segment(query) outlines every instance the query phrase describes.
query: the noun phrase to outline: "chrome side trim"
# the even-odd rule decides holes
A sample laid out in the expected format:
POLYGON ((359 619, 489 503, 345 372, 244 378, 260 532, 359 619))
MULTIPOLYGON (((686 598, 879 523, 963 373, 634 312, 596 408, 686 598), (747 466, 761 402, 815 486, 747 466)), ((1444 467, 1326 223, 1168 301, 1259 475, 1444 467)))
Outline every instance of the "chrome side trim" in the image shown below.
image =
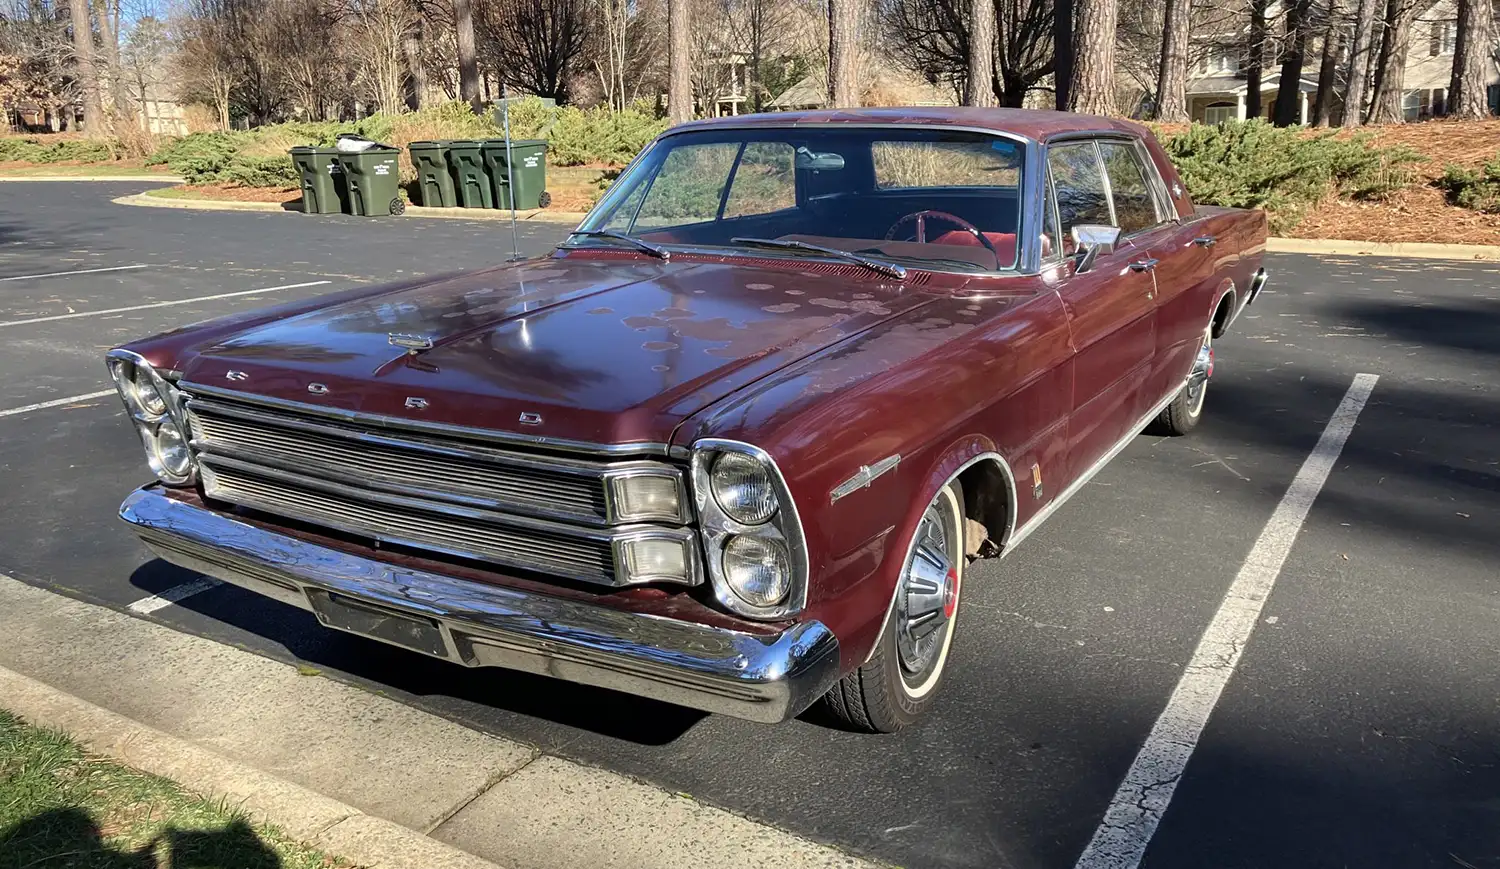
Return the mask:
POLYGON ((830 493, 830 503, 834 503, 858 490, 868 488, 874 480, 888 472, 897 468, 901 458, 899 453, 880 460, 871 465, 864 465, 850 478, 833 488, 830 493))
MULTIPOLYGON (((949 485, 971 467, 983 461, 993 461, 998 464, 1006 481, 1008 502, 1007 519, 1007 527, 1001 540, 1002 554, 1006 551, 1006 542, 1012 539, 1015 527, 1015 518, 1017 503, 1017 490, 1012 470, 1005 458, 997 452, 989 451, 972 457, 963 463, 938 489, 938 492, 949 485)), ((897 596, 900 592, 901 586, 899 577, 892 590, 891 598, 881 622, 881 628, 888 624, 894 611, 897 596)), ((903 566, 911 556, 911 551, 915 544, 916 536, 915 531, 907 545, 907 550, 901 562, 903 566)), ((879 649, 877 640, 863 663, 868 663, 879 649)))
POLYGON ((1045 506, 1024 525, 1013 533, 1001 552, 1002 557, 1007 555, 1070 498, 1075 494, 1140 434, 1142 430, 1166 408, 1177 397, 1180 387, 1171 392, 1147 413, 1130 429, 1128 434, 1114 445, 1093 465, 1080 476, 1052 501, 1045 506))
MULTIPOLYGON (((361 608, 432 626, 441 634, 442 653, 423 652, 467 667, 502 667, 628 693, 711 712, 772 724, 795 716, 830 689, 839 677, 838 640, 822 622, 802 622, 775 634, 753 634, 459 579, 333 550, 245 523, 229 516, 168 497, 152 486, 129 495, 119 514, 157 555, 168 561, 300 608, 316 612, 309 595, 339 595, 357 602, 361 608)), ((383 635, 371 637, 407 649, 411 647, 383 635)), ((331 624, 334 628, 365 636, 373 635, 331 624)))
POLYGON ((686 458, 689 452, 684 448, 656 442, 641 442, 605 444, 449 424, 372 414, 235 391, 196 382, 184 382, 178 385, 185 392, 216 397, 369 426, 506 444, 518 444, 589 455, 613 456, 639 454, 653 454, 686 458))

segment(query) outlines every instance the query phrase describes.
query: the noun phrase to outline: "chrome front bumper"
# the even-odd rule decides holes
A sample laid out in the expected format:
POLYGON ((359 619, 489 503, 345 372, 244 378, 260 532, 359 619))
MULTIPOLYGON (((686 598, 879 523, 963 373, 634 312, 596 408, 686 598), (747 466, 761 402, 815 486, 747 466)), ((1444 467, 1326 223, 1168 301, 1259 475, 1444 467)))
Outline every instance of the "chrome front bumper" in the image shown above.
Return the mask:
POLYGON ((477 583, 353 555, 270 531, 167 496, 154 484, 131 493, 119 512, 154 553, 168 561, 315 613, 322 624, 469 666, 503 667, 616 690, 707 711, 771 724, 793 717, 825 693, 839 677, 838 639, 820 622, 800 623, 778 634, 762 636, 477 583))

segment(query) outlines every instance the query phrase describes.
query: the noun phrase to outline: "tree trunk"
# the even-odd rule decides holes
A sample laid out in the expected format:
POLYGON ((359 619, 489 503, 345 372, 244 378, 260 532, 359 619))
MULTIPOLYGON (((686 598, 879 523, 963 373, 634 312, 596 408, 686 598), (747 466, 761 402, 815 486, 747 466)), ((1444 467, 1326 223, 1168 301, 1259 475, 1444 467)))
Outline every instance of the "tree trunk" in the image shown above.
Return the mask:
POLYGON ((472 1, 468 0, 452 0, 456 31, 456 42, 459 70, 459 90, 461 99, 469 103, 475 112, 479 112, 482 106, 480 94, 480 84, 476 52, 472 1))
POLYGON ((668 38, 669 42, 668 117, 673 125, 687 122, 693 118, 694 106, 691 77, 691 32, 689 0, 668 0, 668 38))
POLYGON ((1055 108, 1060 111, 1066 111, 1070 103, 1074 53, 1073 14, 1073 0, 1055 0, 1053 33, 1054 55, 1055 108))
POLYGON ((95 16, 99 26, 103 60, 96 59, 96 73, 100 83, 103 105, 123 116, 128 116, 130 109, 129 100, 122 85, 119 47, 110 0, 98 0, 95 10, 95 16))
POLYGON ((1416 5, 1410 0, 1388 0, 1385 30, 1382 37, 1376 68, 1374 88, 1367 122, 1376 124, 1404 122, 1403 99, 1404 74, 1411 38, 1412 23, 1417 13, 1416 5))
POLYGON ((1326 26, 1324 30, 1322 56, 1318 79, 1318 88, 1313 108, 1312 124, 1317 127, 1327 127, 1331 122, 1334 92, 1336 87, 1337 62, 1342 47, 1341 16, 1338 1, 1334 0, 1329 5, 1326 26))
POLYGON ((413 111, 419 111, 422 107, 428 87, 427 75, 423 59, 423 47, 425 23, 419 16, 413 22, 406 32, 403 41, 403 53, 405 57, 408 75, 405 80, 407 107, 413 111))
POLYGON ((1476 120, 1488 117, 1487 73, 1493 68, 1490 54, 1486 49, 1492 45, 1493 22, 1490 0, 1458 0, 1457 34, 1454 61, 1449 94, 1449 113, 1459 119, 1476 120))
POLYGON ((1373 22, 1377 13, 1378 0, 1359 0, 1356 16, 1353 40, 1346 72, 1347 89, 1345 94, 1342 127, 1357 127, 1362 124, 1364 116, 1364 99, 1371 66, 1373 22))
POLYGON ((1292 0, 1286 10, 1285 27, 1286 39, 1274 112, 1274 124, 1284 127, 1301 124, 1301 82, 1308 39, 1311 0, 1292 0))
POLYGON ((996 102, 993 83, 994 71, 996 9, 994 0, 969 0, 969 19, 968 69, 966 78, 964 104, 971 106, 994 106, 996 102))
POLYGON ((827 105, 831 108, 857 107, 859 103, 859 92, 856 81, 857 73, 856 64, 859 41, 861 6, 860 0, 828 0, 829 32, 828 93, 827 105))
POLYGON ((1190 36, 1191 0, 1166 0, 1163 38, 1157 86, 1156 120, 1168 123, 1185 123, 1190 120, 1187 105, 1186 93, 1187 71, 1187 55, 1190 36))
POLYGON ((1250 119, 1261 118, 1263 114, 1262 93, 1262 82, 1265 59, 1265 48, 1267 28, 1266 18, 1269 0, 1252 0, 1248 42, 1248 62, 1246 66, 1246 117, 1250 119))
POLYGON ((87 135, 92 137, 104 134, 103 116, 100 98, 99 83, 94 54, 93 32, 88 0, 70 0, 70 14, 73 43, 84 113, 84 128, 87 135))
POLYGON ((1070 88, 1070 111, 1091 114, 1106 115, 1115 113, 1115 45, 1117 18, 1117 0, 1078 0, 1076 7, 1076 32, 1074 65, 1070 88))

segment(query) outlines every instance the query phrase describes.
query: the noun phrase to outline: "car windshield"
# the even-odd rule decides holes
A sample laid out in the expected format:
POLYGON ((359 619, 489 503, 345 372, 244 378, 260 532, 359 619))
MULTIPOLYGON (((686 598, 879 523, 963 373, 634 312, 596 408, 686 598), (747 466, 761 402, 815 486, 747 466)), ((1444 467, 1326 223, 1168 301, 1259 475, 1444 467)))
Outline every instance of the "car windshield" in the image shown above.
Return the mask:
POLYGON ((942 270, 985 271, 1015 269, 1023 147, 1017 140, 975 132, 890 127, 864 128, 825 125, 790 128, 702 130, 670 135, 651 148, 614 185, 571 240, 572 245, 625 246, 631 238, 669 250, 676 247, 721 248, 759 255, 823 256, 840 254, 871 267, 892 264, 942 270))

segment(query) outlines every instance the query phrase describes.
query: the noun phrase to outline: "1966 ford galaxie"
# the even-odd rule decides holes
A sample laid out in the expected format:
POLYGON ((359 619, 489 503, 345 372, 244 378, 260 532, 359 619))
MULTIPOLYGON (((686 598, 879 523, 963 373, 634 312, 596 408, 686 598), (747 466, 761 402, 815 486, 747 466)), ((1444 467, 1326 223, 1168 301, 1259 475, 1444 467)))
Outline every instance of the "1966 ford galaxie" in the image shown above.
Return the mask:
POLYGON ((1217 339, 1262 289, 1263 214, 1195 206, 1153 136, 1133 123, 1067 114, 1007 110, 887 109, 748 116, 672 128, 639 156, 574 234, 547 256, 470 273, 360 289, 189 327, 109 352, 108 363, 158 480, 128 496, 121 515, 160 557, 311 611, 322 624, 470 666, 512 668, 765 722, 784 721, 820 699, 853 727, 890 732, 913 722, 935 698, 958 624, 966 563, 1008 554, 1146 426, 1183 435, 1200 421, 1217 339))

